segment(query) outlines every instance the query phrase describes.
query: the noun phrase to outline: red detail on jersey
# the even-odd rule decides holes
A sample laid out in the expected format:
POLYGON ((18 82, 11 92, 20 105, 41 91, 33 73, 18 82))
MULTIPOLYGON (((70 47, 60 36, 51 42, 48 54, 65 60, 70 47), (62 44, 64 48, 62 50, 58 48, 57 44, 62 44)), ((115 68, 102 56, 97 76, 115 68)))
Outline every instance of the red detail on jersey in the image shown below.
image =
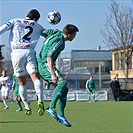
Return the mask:
POLYGON ((27 48, 31 45, 25 45, 19 44, 19 47, 22 48, 27 48))
POLYGON ((27 20, 23 20, 23 23, 28 24, 29 22, 27 20))

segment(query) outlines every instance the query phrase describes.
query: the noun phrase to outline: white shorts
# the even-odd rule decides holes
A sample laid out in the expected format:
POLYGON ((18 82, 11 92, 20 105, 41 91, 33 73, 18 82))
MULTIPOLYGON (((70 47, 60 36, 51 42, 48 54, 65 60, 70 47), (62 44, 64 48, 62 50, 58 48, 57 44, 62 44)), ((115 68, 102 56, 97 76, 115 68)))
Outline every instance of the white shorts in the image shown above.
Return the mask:
POLYGON ((1 90, 1 94, 2 96, 6 96, 9 97, 9 88, 7 87, 2 86, 1 90))
POLYGON ((29 74, 36 72, 38 72, 37 68, 37 64, 36 53, 34 49, 14 49, 11 54, 12 63, 14 71, 14 74, 18 77, 26 75, 27 71, 29 74))

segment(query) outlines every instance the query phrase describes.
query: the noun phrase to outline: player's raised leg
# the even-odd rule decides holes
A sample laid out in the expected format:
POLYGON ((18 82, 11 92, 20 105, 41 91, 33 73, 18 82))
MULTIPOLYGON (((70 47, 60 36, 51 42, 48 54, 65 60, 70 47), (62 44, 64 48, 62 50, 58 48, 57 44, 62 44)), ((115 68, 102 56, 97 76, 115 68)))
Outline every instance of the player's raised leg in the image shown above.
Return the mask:
POLYGON ((66 87, 62 93, 62 94, 59 99, 58 102, 58 115, 59 121, 58 119, 59 123, 60 123, 68 127, 69 127, 73 126, 69 123, 64 114, 64 110, 66 106, 67 98, 68 88, 66 87))

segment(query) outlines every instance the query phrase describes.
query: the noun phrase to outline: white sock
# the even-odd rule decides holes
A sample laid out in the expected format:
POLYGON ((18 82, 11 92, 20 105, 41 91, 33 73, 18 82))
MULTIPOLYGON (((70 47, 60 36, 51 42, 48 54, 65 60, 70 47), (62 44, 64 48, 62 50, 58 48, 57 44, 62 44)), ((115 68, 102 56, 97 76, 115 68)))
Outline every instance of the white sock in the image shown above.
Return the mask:
POLYGON ((20 96, 22 100, 23 104, 24 102, 25 107, 28 107, 29 105, 29 103, 27 99, 27 91, 26 86, 19 86, 19 90, 20 96))
POLYGON ((39 79, 34 81, 34 86, 38 99, 38 101, 42 100, 43 102, 43 91, 41 81, 39 79))
POLYGON ((7 101, 4 99, 2 99, 5 106, 6 107, 8 107, 7 101))

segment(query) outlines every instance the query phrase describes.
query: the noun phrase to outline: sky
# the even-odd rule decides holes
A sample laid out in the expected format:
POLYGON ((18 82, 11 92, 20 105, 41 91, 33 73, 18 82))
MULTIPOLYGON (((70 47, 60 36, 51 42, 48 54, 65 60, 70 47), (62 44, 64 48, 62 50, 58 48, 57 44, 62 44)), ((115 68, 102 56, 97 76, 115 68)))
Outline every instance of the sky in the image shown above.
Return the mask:
MULTIPOLYGON (((4 24, 7 21, 14 18, 24 18, 31 9, 36 9, 40 12, 41 16, 41 17, 38 22, 40 24, 46 29, 58 29, 62 30, 65 25, 68 24, 72 24, 76 25, 79 29, 79 31, 77 34, 75 39, 71 42, 66 42, 66 46, 64 51, 62 52, 62 56, 65 57, 71 56, 70 55, 71 50, 96 50, 98 45, 100 45, 102 50, 108 49, 108 48, 103 42, 103 38, 100 32, 100 29, 103 29, 105 23, 106 17, 105 13, 109 13, 108 7, 110 6, 111 2, 110 0, 21 0, 9 0, 0 0, 0 25, 4 24), (56 25, 52 25, 47 22, 46 17, 48 13, 49 12, 53 10, 58 11, 61 15, 61 19, 60 23, 56 25)), ((7 45, 3 48, 4 52, 4 56, 8 57, 7 55, 10 53, 8 41, 9 32, 7 32, 0 36, 0 44, 3 45, 7 45)), ((132 7, 132 0, 116 0, 116 2, 125 6, 132 7)), ((39 52, 41 47, 44 40, 44 39, 45 38, 41 37, 35 49, 39 54, 39 52)))

